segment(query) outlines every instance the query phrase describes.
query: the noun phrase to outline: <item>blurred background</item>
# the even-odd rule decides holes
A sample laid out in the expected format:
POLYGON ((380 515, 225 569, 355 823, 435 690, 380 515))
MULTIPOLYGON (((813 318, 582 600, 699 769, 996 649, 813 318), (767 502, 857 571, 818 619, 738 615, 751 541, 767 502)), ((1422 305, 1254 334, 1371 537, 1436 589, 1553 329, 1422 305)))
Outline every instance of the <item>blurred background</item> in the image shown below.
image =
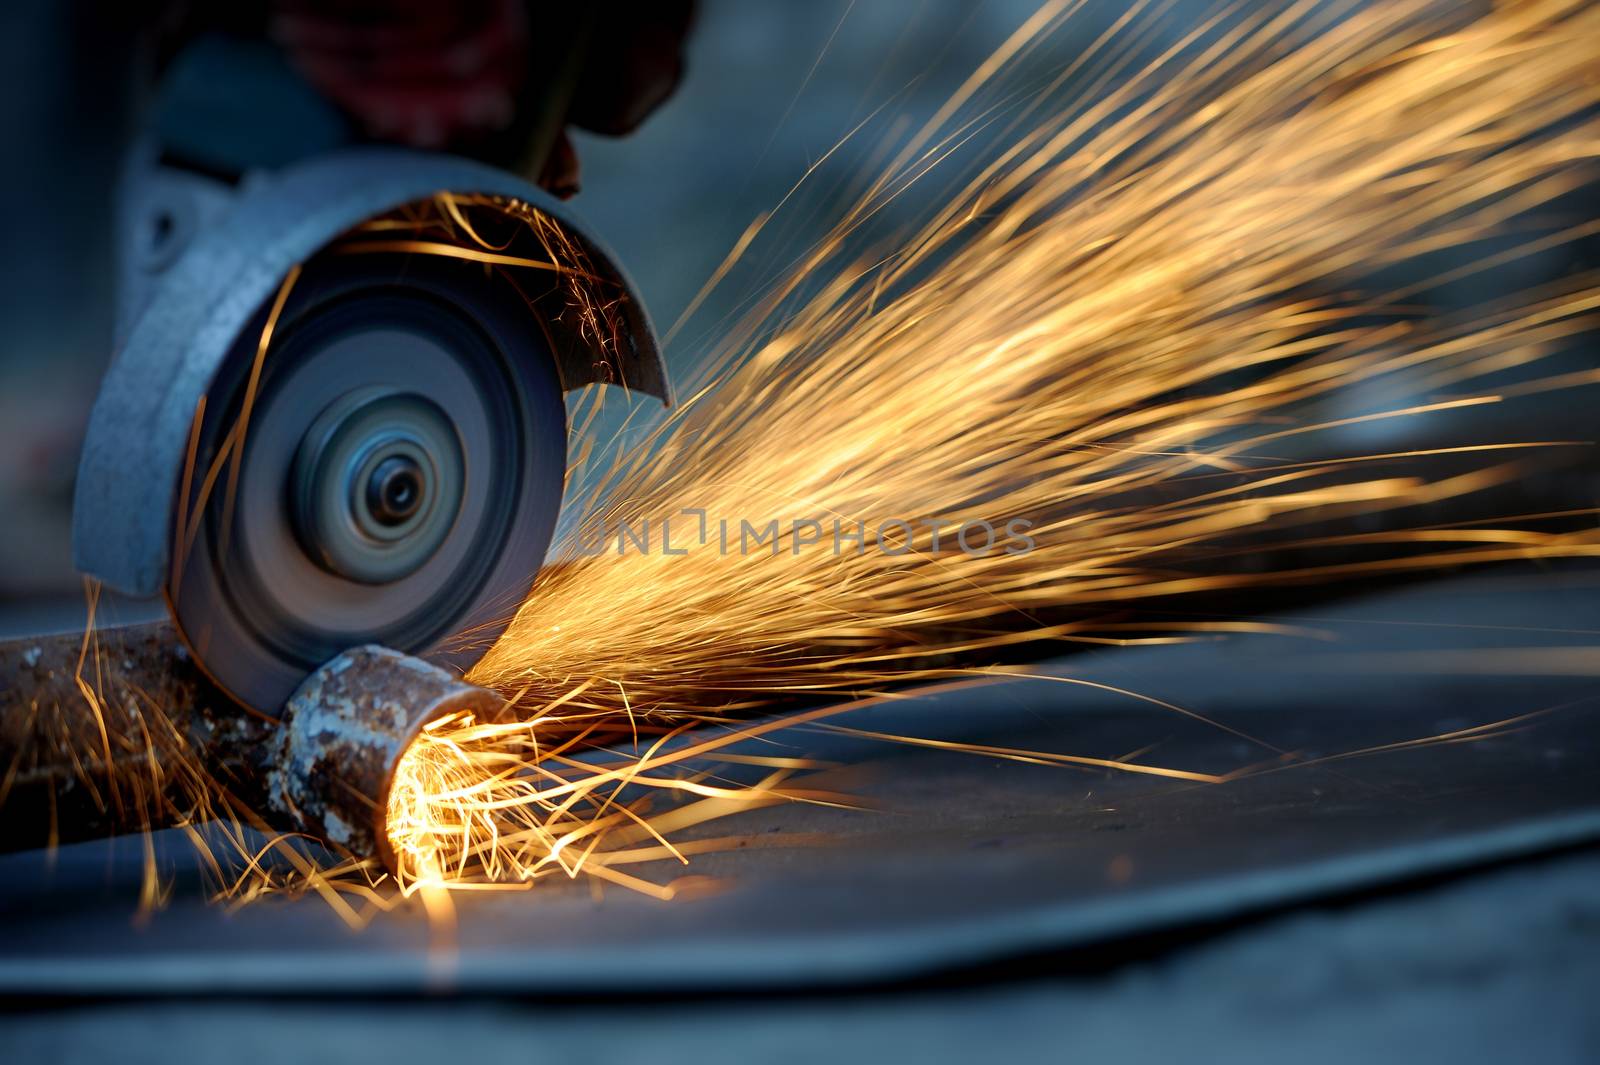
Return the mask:
MULTIPOLYGON (((17 0, 1 13, 10 165, 3 170, 12 209, 0 241, 0 510, 7 518, 0 550, 0 623, 13 630, 72 625, 81 619, 82 592, 70 558, 70 505, 78 443, 99 379, 114 349, 119 180, 127 153, 156 129, 166 151, 197 170, 244 170, 354 137, 445 146, 518 167, 517 139, 482 133, 470 117, 445 131, 381 116, 339 76, 342 46, 328 27, 416 15, 407 3, 239 4, 17 0)), ((837 149, 786 205, 733 277, 714 291, 668 347, 668 362, 680 384, 760 283, 828 230, 890 142, 932 114, 983 59, 1036 8, 1030 0, 918 0, 792 4, 705 0, 696 4, 614 4, 589 28, 612 64, 579 87, 578 117, 613 136, 571 126, 546 185, 575 196, 573 204, 631 273, 660 331, 671 327, 752 220, 776 207, 817 161, 837 149)), ((568 32, 569 8, 476 0, 434 13, 410 47, 424 68, 436 52, 492 80, 520 62, 538 65, 568 32), (511 25, 522 60, 488 46, 511 25), (464 41, 455 53, 438 48, 438 39, 464 41)), ((1422 294, 1423 304, 1461 308, 1595 264, 1592 241, 1566 243, 1422 294)), ((1122 4, 1090 4, 1030 64, 1054 72, 1124 13, 1122 4)), ((1152 54, 1190 30, 1211 4, 1181 0, 1141 23, 1142 50, 1152 54)), ((937 201, 938 173, 883 212, 881 228, 898 226, 937 201)), ((1548 226, 1593 216, 1591 191, 1549 210, 1548 226)), ((1497 249, 1479 244, 1417 265, 1434 274, 1497 249)), ((491 109, 479 125, 503 124, 509 111, 491 109)), ((415 78, 415 70, 378 67, 384 77, 415 78)), ((1345 397, 1352 410, 1382 397, 1345 397)))

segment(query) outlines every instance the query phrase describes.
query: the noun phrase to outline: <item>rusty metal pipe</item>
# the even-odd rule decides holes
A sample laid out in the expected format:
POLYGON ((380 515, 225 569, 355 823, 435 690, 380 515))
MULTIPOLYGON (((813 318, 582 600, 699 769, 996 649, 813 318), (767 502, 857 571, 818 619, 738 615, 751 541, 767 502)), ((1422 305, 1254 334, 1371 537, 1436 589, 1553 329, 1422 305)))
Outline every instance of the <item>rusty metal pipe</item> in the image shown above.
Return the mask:
POLYGON ((211 685, 189 656, 169 623, 159 622, 102 630, 87 644, 82 634, 49 635, 0 643, 0 682, 5 685, 0 712, 0 807, 0 851, 12 851, 182 824, 201 815, 193 772, 201 767, 237 802, 249 808, 262 808, 261 768, 273 722, 245 712, 211 685))
POLYGON ((276 721, 240 708, 208 681, 167 622, 96 631, 92 642, 75 633, 0 642, 0 680, 6 684, 0 708, 0 807, 0 851, 12 851, 187 824, 226 815, 257 827, 309 833, 356 857, 393 862, 383 822, 390 782, 408 743, 430 720, 459 709, 490 717, 504 705, 497 694, 462 682, 443 669, 383 647, 365 646, 346 651, 308 676, 276 721))
POLYGON ((443 669, 385 647, 370 644, 344 652, 311 674, 286 704, 281 727, 273 730, 267 778, 267 803, 272 812, 301 831, 311 833, 354 855, 378 857, 393 871, 396 860, 385 829, 388 797, 396 768, 409 744, 428 723, 456 711, 472 712, 481 719, 495 716, 505 705, 496 693, 464 682, 443 669))

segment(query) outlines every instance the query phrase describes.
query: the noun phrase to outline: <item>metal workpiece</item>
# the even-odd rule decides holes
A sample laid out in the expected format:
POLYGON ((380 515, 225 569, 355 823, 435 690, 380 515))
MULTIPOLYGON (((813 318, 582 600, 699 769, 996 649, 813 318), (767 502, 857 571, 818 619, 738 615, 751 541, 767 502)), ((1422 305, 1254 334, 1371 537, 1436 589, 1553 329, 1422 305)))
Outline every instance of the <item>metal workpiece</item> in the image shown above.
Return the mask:
POLYGON ((462 681, 439 667, 381 646, 369 645, 343 652, 310 675, 291 698, 273 735, 266 784, 268 810, 288 825, 321 838, 356 857, 378 856, 390 870, 395 866, 385 827, 386 806, 394 773, 409 744, 428 723, 453 712, 470 712, 481 718, 493 717, 504 705, 499 694, 462 681))
MULTIPOLYGON (((1005 982, 1044 963, 1098 972, 1123 944, 1138 958, 1165 934, 1183 942, 1296 906, 1286 970, 1253 954, 1249 971, 1298 971, 1307 932, 1353 901, 1485 866, 1600 840, 1600 729, 1595 728, 1592 677, 1548 668, 1575 633, 1600 629, 1600 576, 1581 578, 1566 570, 1517 580, 1477 577, 1392 590, 1319 616, 1316 638, 1262 633, 1226 641, 1124 647, 1041 664, 1041 675, 958 689, 907 691, 837 719, 847 730, 795 729, 742 741, 730 754, 802 753, 826 766, 808 785, 856 796, 859 808, 793 801, 752 809, 706 832, 748 841, 725 851, 629 867, 656 883, 691 873, 718 878, 726 890, 680 904, 548 876, 531 892, 454 892, 455 987, 491 995, 612 1001, 727 991, 781 995, 984 971, 1005 982), (939 746, 948 743, 1115 758, 1159 742, 1140 762, 1211 772, 1263 768, 1219 784, 997 759, 939 746), (1262 749, 1212 725, 1123 694, 1131 689, 1307 755, 1299 765, 1265 765, 1262 749), (1525 669, 1458 676, 1431 658, 1503 654, 1514 648, 1532 652, 1525 669), (1415 739, 1533 713, 1479 741, 1413 745, 1415 739), (1361 758, 1318 761, 1322 754, 1385 747, 1361 758), (873 735, 923 737, 935 745, 886 744, 873 735)), ((0 911, 15 915, 0 943, 0 991, 76 995, 322 995, 346 1010, 375 995, 436 993, 438 965, 417 919, 376 920, 356 937, 317 895, 238 910, 216 906, 198 874, 174 881, 169 906, 144 928, 127 919, 144 874, 139 847, 64 847, 52 880, 42 854, 0 858, 0 911)), ((1568 940, 1595 909, 1592 870, 1585 903, 1534 923, 1566 945, 1552 957, 1576 957, 1568 940)), ((188 839, 172 832, 152 841, 177 869, 190 853, 188 839)), ((1458 914, 1442 925, 1477 960, 1481 944, 1458 914)), ((718 776, 753 783, 770 770, 729 763, 718 776)), ((1331 946, 1335 966, 1348 962, 1348 938, 1331 946)), ((1369 969, 1362 1001, 1390 970, 1369 969)), ((1303 626, 1303 608, 1276 620, 1303 626)))
POLYGON ((0 642, 0 803, 0 851, 12 851, 186 824, 221 813, 261 808, 260 784, 272 721, 243 712, 211 684, 189 656, 170 623, 160 622, 95 631, 87 641, 83 633, 67 633, 0 642))
POLYGON ((342 653, 308 676, 277 720, 242 711, 201 672, 168 622, 98 630, 88 639, 73 633, 0 642, 0 808, 0 853, 193 824, 222 816, 259 829, 307 832, 358 858, 378 858, 391 865, 382 816, 392 775, 411 740, 427 723, 455 710, 490 717, 504 705, 497 693, 461 681, 445 670, 387 648, 366 645, 342 653))

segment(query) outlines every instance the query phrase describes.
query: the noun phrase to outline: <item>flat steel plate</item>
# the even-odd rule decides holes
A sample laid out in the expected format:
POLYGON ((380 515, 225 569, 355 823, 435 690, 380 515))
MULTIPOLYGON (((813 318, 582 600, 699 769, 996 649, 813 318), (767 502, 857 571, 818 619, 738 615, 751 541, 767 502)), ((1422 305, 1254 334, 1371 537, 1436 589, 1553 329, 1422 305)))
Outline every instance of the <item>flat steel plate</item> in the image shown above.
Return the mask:
POLYGON ((419 912, 388 914, 357 934, 316 898, 262 903, 231 913, 207 902, 181 837, 158 836, 158 855, 174 871, 171 905, 144 922, 133 919, 144 852, 134 839, 0 859, 0 992, 36 994, 366 994, 440 989, 570 995, 804 988, 914 979, 1041 954, 1068 954, 1116 939, 1207 923, 1600 838, 1600 576, 1570 572, 1480 575, 1316 608, 1278 620, 1294 631, 1171 646, 1096 649, 1051 664, 1053 674, 1168 701, 1213 720, 1213 725, 1108 689, 1040 677, 916 697, 853 712, 841 725, 936 739, 1069 753, 1220 774, 1293 754, 1279 769, 1213 785, 1084 767, 1039 766, 798 728, 746 749, 808 755, 846 763, 817 781, 870 798, 872 811, 785 804, 702 827, 701 834, 750 836, 739 850, 638 870, 663 881, 687 871, 725 879, 721 891, 663 903, 612 887, 597 899, 585 884, 543 881, 532 892, 460 898, 455 952, 429 954, 429 928, 419 912), (1406 743, 1517 718, 1513 724, 1452 742, 1406 743), (1314 758, 1393 744, 1392 750, 1305 765, 1314 758), (1216 726, 1251 734, 1262 747, 1216 726))

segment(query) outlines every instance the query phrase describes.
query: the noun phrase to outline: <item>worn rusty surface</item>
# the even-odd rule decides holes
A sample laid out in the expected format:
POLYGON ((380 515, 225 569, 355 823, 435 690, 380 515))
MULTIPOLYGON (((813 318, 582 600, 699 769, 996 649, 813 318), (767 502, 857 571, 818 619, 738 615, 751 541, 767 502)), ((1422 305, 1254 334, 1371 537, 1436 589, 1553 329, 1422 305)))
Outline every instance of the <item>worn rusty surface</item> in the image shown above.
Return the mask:
POLYGON ((342 654, 307 678, 277 723, 242 709, 208 682, 167 622, 96 631, 88 641, 78 633, 0 642, 0 765, 0 851, 13 851, 230 817, 251 824, 308 832, 358 856, 386 856, 380 818, 393 770, 410 739, 427 721, 455 709, 491 713, 501 706, 499 697, 425 662, 382 647, 364 646, 342 654))
POLYGON ((204 820, 223 807, 260 807, 261 761, 273 724, 244 711, 206 681, 169 624, 162 622, 99 630, 89 638, 71 633, 0 642, 0 766, 0 850, 11 851, 204 820))
POLYGON ((377 855, 392 864, 383 827, 383 814, 393 773, 407 745, 427 722, 452 711, 469 710, 487 718, 500 709, 503 700, 493 692, 465 683, 447 671, 416 658, 380 646, 367 645, 342 653, 310 675, 286 704, 281 726, 270 738, 272 765, 266 775, 268 804, 272 814, 357 856, 377 855))

